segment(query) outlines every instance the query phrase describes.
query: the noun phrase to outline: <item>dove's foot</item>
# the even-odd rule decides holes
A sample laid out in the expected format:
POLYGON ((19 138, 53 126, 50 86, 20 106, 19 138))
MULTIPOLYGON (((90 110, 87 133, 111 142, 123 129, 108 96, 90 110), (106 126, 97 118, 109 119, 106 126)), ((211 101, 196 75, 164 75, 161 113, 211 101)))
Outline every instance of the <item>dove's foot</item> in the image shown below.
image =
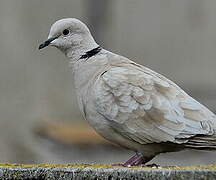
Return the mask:
POLYGON ((143 154, 139 153, 137 153, 133 156, 129 159, 129 160, 124 163, 111 164, 114 166, 122 166, 126 167, 137 166, 145 166, 146 163, 150 161, 153 157, 144 157, 143 154))
POLYGON ((113 166, 124 166, 124 163, 113 163, 115 164, 110 164, 113 166))
POLYGON ((140 166, 144 167, 157 168, 161 168, 161 166, 157 164, 153 163, 153 164, 144 165, 146 164, 140 166))

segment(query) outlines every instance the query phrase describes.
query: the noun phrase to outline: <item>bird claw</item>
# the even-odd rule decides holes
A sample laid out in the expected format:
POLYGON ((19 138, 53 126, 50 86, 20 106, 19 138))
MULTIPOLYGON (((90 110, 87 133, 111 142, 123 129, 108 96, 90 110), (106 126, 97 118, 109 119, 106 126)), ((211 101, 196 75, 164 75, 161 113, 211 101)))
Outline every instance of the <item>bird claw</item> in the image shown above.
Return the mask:
POLYGON ((131 167, 131 165, 125 165, 125 163, 114 163, 116 164, 111 164, 112 166, 116 166, 127 167, 131 167))
POLYGON ((146 165, 144 164, 140 166, 144 167, 157 168, 155 169, 161 168, 161 166, 157 164, 156 165, 155 163, 146 165))
POLYGON ((127 167, 139 166, 142 167, 147 167, 152 168, 159 169, 162 167, 159 165, 154 163, 152 164, 144 165, 146 164, 135 165, 131 165, 123 163, 115 163, 117 164, 112 164, 112 166, 116 166, 127 167))

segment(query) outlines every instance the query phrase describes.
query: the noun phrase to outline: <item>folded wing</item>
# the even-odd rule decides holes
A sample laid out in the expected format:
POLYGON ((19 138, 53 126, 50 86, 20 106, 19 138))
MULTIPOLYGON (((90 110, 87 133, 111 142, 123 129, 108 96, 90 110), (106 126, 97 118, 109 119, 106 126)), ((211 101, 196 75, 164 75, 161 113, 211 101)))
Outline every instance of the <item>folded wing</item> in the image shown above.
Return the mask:
POLYGON ((180 144, 189 142, 190 138, 199 135, 210 135, 214 134, 214 128, 216 119, 214 114, 205 107, 196 101, 188 95, 175 84, 161 75, 158 74, 146 68, 133 63, 133 64, 110 68, 110 70, 104 72, 96 82, 95 87, 95 103, 98 113, 102 114, 116 131, 127 138, 131 139, 141 144, 167 142, 171 142, 180 144))

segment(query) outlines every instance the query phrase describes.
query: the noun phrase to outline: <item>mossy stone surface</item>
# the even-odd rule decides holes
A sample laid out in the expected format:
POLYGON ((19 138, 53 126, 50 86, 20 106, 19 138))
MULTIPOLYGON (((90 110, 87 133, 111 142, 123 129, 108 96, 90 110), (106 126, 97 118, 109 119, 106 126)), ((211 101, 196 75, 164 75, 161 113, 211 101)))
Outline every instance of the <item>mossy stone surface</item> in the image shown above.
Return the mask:
POLYGON ((216 180, 216 165, 204 166, 199 166, 177 167, 166 167, 159 169, 150 168, 144 167, 143 168, 137 167, 128 168, 120 167, 113 167, 109 165, 101 165, 97 164, 93 165, 83 164, 76 165, 54 164, 43 164, 33 165, 11 164, 0 164, 0 179, 11 179, 15 180, 27 179, 36 179, 55 180, 53 179, 66 180, 73 179, 77 180, 81 179, 106 180, 128 180, 133 179, 140 180, 138 179, 157 180, 216 180))

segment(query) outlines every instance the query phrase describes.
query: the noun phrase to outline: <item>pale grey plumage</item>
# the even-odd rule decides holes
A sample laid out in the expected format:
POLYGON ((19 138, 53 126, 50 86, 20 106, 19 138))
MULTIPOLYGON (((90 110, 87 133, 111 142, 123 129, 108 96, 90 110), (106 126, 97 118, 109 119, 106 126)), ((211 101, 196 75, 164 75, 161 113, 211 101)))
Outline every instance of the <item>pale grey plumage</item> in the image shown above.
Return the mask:
POLYGON ((180 150, 184 148, 212 149, 216 149, 216 137, 215 133, 216 125, 216 116, 211 111, 188 95, 179 87, 171 81, 159 74, 122 56, 103 50, 88 59, 79 59, 84 53, 98 46, 92 37, 87 27, 77 19, 70 18, 58 21, 52 27, 49 36, 52 39, 57 33, 59 37, 50 43, 64 52, 70 61, 73 71, 79 106, 84 116, 94 128, 97 132, 107 139, 125 147, 141 153, 147 157, 152 157, 159 153, 163 152, 180 150), (61 31, 68 27, 72 34, 68 36, 62 36, 61 31))

